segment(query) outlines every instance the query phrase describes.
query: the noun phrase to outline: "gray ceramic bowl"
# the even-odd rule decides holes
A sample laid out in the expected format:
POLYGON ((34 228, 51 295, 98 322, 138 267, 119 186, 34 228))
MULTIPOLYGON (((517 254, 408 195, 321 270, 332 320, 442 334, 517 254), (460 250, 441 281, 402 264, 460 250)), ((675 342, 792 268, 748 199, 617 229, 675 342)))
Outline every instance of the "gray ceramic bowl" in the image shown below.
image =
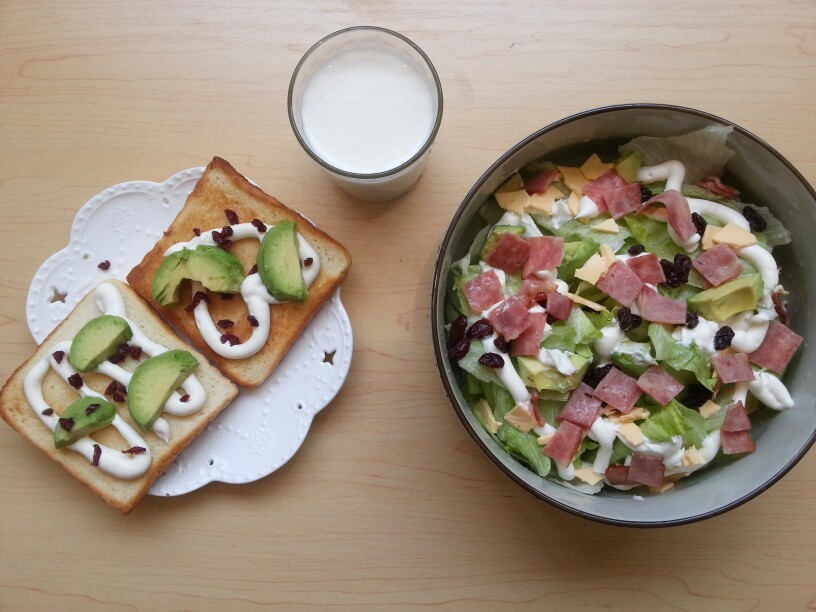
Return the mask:
POLYGON ((584 112, 554 123, 527 137, 499 158, 475 184, 456 212, 441 245, 435 268, 432 298, 432 332, 437 363, 448 396, 461 421, 478 445, 501 470, 535 496, 573 514, 606 523, 636 527, 667 526, 692 522, 719 514, 746 502, 771 486, 796 464, 816 440, 816 374, 816 282, 816 194, 799 172, 774 149, 746 130, 716 116, 683 107, 645 104, 606 107, 584 112), (782 284, 790 291, 789 306, 793 329, 805 339, 784 377, 796 406, 754 426, 752 434, 758 444, 756 452, 733 462, 702 470, 678 482, 677 486, 662 495, 645 495, 643 500, 634 499, 632 493, 605 490, 593 496, 584 495, 545 480, 512 459, 484 432, 462 397, 458 368, 452 367, 445 350, 444 303, 450 265, 466 253, 476 232, 484 225, 477 211, 486 198, 510 175, 524 165, 543 156, 553 160, 572 156, 583 159, 592 152, 614 152, 617 146, 639 135, 665 136, 682 134, 711 125, 734 126, 727 142, 736 153, 726 167, 725 181, 741 189, 743 200, 768 205, 792 233, 793 242, 773 252, 782 267, 782 284))

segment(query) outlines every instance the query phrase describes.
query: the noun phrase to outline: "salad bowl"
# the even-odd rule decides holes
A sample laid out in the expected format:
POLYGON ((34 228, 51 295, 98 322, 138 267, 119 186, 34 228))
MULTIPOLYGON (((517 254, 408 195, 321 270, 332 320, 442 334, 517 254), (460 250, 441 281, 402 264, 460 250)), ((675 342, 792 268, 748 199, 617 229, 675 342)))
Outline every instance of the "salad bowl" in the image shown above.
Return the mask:
POLYGON ((773 148, 748 131, 724 119, 694 109, 656 104, 629 104, 594 109, 562 119, 530 135, 503 154, 476 182, 454 215, 438 252, 432 288, 432 331, 435 355, 443 384, 455 412, 475 442, 504 473, 536 497, 575 515, 609 524, 638 527, 653 527, 683 524, 715 516, 736 507, 763 492, 780 479, 804 456, 816 439, 816 349, 811 339, 816 333, 816 275, 810 262, 816 261, 816 193, 799 172, 773 148), (790 233, 790 243, 773 250, 773 256, 781 269, 779 280, 787 292, 788 316, 793 330, 803 339, 783 376, 791 408, 764 411, 773 414, 755 420, 751 433, 757 451, 733 458, 708 458, 704 469, 699 469, 665 487, 663 493, 651 492, 644 487, 626 488, 572 486, 549 476, 543 477, 514 458, 484 426, 474 411, 472 395, 465 392, 466 376, 448 350, 448 331, 452 318, 448 301, 456 263, 466 257, 486 224, 484 207, 493 194, 522 168, 541 159, 573 165, 572 160, 584 160, 594 153, 605 159, 617 157, 619 147, 641 136, 664 138, 689 134, 709 127, 726 135, 725 146, 733 152, 724 167, 723 181, 740 189, 742 201, 766 206, 790 233))

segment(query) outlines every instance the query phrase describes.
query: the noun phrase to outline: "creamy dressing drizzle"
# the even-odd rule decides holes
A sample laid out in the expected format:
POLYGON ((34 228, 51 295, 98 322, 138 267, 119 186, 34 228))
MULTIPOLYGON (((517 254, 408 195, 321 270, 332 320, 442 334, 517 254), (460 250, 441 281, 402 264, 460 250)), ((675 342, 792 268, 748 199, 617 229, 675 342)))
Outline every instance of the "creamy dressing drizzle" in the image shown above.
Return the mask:
MULTIPOLYGON (((246 276, 241 285, 240 292, 247 306, 249 314, 255 317, 259 325, 252 328, 251 336, 243 343, 232 345, 221 341, 223 331, 217 328, 210 315, 207 302, 203 300, 196 305, 194 312, 196 322, 203 339, 212 350, 222 357, 233 359, 241 359, 254 355, 265 345, 270 333, 271 323, 271 315, 269 305, 282 303, 270 295, 257 273, 246 276)), ((305 286, 309 288, 320 273, 320 258, 312 246, 298 233, 299 255, 302 263, 308 258, 312 258, 312 265, 301 267, 305 286)), ((184 248, 193 249, 200 245, 217 246, 211 233, 222 228, 207 231, 187 242, 177 243, 168 248, 164 255, 167 256, 184 248)), ((235 241, 252 238, 261 240, 264 234, 250 222, 231 225, 233 232, 231 240, 235 241)), ((193 283, 193 292, 202 290, 200 283, 193 283)), ((275 226, 264 224, 266 231, 275 226)))

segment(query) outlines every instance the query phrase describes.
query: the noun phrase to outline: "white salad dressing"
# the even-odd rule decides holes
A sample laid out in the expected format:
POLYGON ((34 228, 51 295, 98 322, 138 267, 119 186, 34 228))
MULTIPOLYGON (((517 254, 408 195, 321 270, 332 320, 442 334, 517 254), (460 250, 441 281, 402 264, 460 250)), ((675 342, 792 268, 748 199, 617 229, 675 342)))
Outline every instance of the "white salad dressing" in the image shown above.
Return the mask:
POLYGON ((599 216, 600 212, 595 202, 588 196, 584 195, 579 199, 579 208, 578 212, 575 216, 575 219, 591 219, 599 216))
POLYGON ((592 471, 598 474, 604 474, 609 466, 610 461, 613 451, 613 445, 616 438, 617 438, 618 426, 607 419, 599 416, 593 423, 587 435, 599 444, 593 464, 592 471))
POLYGON ((736 351, 747 353, 751 353, 757 350, 762 343, 766 335, 769 325, 769 321, 765 320, 755 320, 753 311, 747 311, 742 313, 738 313, 727 320, 724 324, 730 327, 734 332, 734 336, 731 343, 731 348, 736 351))
MULTIPOLYGON (((270 333, 271 323, 270 305, 281 303, 269 294, 258 273, 247 275, 241 285, 240 292, 247 306, 249 314, 257 319, 258 325, 252 328, 251 336, 244 342, 234 345, 220 341, 224 330, 219 330, 211 318, 206 300, 200 300, 194 309, 195 320, 203 339, 212 350, 222 357, 233 359, 241 359, 254 355, 265 345, 270 333)), ((304 282, 307 288, 314 282, 320 272, 320 260, 318 254, 299 232, 297 238, 301 262, 311 258, 311 266, 301 265, 304 282)), ((263 239, 263 234, 274 226, 263 224, 266 229, 263 233, 251 223, 232 224, 233 235, 229 238, 234 241, 252 238, 259 240, 263 239)), ((177 243, 168 248, 164 255, 167 256, 184 248, 193 249, 200 245, 217 246, 211 233, 222 228, 207 231, 187 242, 177 243)), ((202 290, 200 283, 193 283, 193 293, 202 290)))
POLYGON ((697 326, 690 328, 684 325, 680 325, 676 326, 672 333, 672 337, 681 345, 687 347, 694 343, 709 357, 716 353, 714 346, 714 338, 721 325, 714 321, 699 317, 697 326))
POLYGON ((794 407, 794 402, 790 394, 785 386, 780 379, 769 372, 763 370, 754 372, 755 380, 747 382, 747 390, 762 403, 770 408, 778 411, 794 407))
POLYGON ((627 338, 618 325, 614 323, 606 326, 601 329, 602 338, 595 341, 593 347, 599 362, 598 365, 605 365, 610 363, 611 356, 617 346, 627 338))

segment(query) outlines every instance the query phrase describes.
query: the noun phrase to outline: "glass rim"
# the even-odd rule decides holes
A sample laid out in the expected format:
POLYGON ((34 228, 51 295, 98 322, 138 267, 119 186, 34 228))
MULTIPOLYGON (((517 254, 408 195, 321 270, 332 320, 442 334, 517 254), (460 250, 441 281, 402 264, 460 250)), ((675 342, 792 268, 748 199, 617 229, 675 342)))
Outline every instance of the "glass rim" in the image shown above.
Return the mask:
POLYGON ((389 177, 397 174, 410 167, 422 157, 429 149, 434 141, 440 126, 443 112, 443 95, 440 79, 433 64, 425 52, 415 43, 400 33, 377 26, 351 26, 334 32, 324 37, 312 45, 302 57, 296 66, 291 77, 288 91, 287 102, 289 121, 295 136, 301 146, 308 155, 325 169, 335 174, 346 178, 359 179, 376 179, 389 177), (426 140, 413 156, 404 162, 393 168, 384 171, 373 173, 358 173, 340 169, 327 162, 314 152, 300 132, 295 119, 293 105, 294 86, 307 59, 324 44, 340 36, 357 31, 372 31, 382 33, 396 38, 410 47, 426 63, 434 82, 437 99, 437 107, 433 126, 426 140))

